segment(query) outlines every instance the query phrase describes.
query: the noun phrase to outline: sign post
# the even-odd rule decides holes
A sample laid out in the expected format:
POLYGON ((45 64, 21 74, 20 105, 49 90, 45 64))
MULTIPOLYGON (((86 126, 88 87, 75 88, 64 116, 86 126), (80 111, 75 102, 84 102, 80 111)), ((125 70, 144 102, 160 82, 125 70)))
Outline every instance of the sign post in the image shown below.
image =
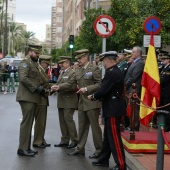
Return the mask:
POLYGON ((113 18, 107 15, 100 15, 99 18, 98 16, 94 22, 94 30, 96 33, 98 35, 104 38, 106 38, 110 36, 114 33, 116 26, 115 22, 113 18))
MULTIPOLYGON (((162 113, 158 115, 158 136, 157 153, 157 159, 156 170, 158 170, 163 169, 164 159, 164 140, 162 132, 161 125, 164 127, 165 122, 165 118, 163 112, 167 112, 164 110, 158 110, 157 113, 160 112, 162 113)), ((145 20, 143 25, 144 27, 145 32, 151 35, 151 34, 155 35, 159 33, 162 27, 161 21, 159 20, 160 19, 154 16, 151 16, 149 17, 145 20)))
MULTIPOLYGON (((96 33, 98 35, 103 38, 102 43, 102 53, 106 52, 106 38, 110 36, 114 33, 116 26, 115 22, 113 18, 107 15, 100 15, 99 18, 98 16, 94 22, 94 26, 93 24, 94 30, 96 33)), ((102 65, 102 78, 104 75, 104 69, 102 65)))

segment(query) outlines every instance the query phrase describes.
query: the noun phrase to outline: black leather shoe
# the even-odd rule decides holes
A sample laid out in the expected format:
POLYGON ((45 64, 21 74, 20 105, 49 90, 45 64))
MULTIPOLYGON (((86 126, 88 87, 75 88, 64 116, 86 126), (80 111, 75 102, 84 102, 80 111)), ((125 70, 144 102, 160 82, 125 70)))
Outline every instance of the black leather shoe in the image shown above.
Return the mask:
POLYGON ((38 151, 32 150, 30 149, 26 150, 30 153, 38 154, 38 151))
POLYGON ((92 162, 92 165, 96 166, 109 167, 109 162, 108 161, 104 161, 98 160, 99 161, 92 162))
POLYGON ((116 166, 110 169, 111 170, 120 170, 118 166, 116 164, 116 166))
POLYGON ((39 148, 43 148, 43 149, 47 147, 43 144, 33 144, 33 147, 39 148))
POLYGON ((44 143, 46 144, 42 144, 46 146, 44 147, 50 147, 52 145, 50 144, 44 143))
POLYGON ((100 156, 100 154, 93 153, 95 154, 92 155, 88 157, 91 159, 99 158, 100 156))
POLYGON ((68 155, 73 156, 77 155, 81 155, 84 156, 85 154, 85 152, 83 151, 76 150, 73 152, 68 153, 68 155))
POLYGON ((66 147, 70 144, 58 143, 60 144, 55 144, 54 147, 66 147))
POLYGON ((67 149, 75 148, 77 145, 78 144, 72 143, 71 144, 67 146, 67 149))
POLYGON ((20 156, 27 156, 31 157, 35 156, 35 153, 31 153, 26 150, 24 150, 18 149, 17 154, 20 156))

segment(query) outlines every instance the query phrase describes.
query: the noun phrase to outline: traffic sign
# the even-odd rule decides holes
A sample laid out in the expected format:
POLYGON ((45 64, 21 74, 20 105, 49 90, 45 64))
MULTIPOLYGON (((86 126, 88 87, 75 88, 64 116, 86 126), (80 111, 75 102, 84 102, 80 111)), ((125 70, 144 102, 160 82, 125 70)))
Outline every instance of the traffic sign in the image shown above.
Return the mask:
POLYGON ((116 28, 116 26, 115 22, 113 18, 107 15, 100 15, 99 18, 98 16, 94 22, 94 25, 93 26, 96 33, 98 35, 104 38, 111 36, 114 32, 116 28))
POLYGON ((155 35, 159 33, 162 27, 161 21, 159 20, 160 19, 154 16, 151 16, 149 17, 145 20, 143 25, 144 27, 145 32, 149 34, 153 34, 152 33, 155 35))
MULTIPOLYGON (((154 47, 161 47, 161 36, 159 35, 154 35, 154 47)), ((145 47, 149 47, 150 41, 150 39, 151 35, 144 35, 143 38, 143 46, 145 47)))

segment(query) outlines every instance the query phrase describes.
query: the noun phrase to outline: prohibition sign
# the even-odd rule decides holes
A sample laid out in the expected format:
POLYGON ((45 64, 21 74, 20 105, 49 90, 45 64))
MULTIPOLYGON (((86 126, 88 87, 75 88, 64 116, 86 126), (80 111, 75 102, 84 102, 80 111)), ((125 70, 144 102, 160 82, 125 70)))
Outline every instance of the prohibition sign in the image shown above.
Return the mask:
POLYGON ((116 26, 115 22, 113 18, 107 15, 100 15, 99 18, 98 16, 94 22, 94 26, 93 24, 94 30, 96 33, 98 35, 104 38, 111 36, 114 33, 116 26))
POLYGON ((161 21, 159 20, 160 19, 154 16, 151 16, 149 17, 145 20, 143 25, 144 27, 145 32, 149 34, 153 34, 152 33, 155 35, 159 33, 162 27, 161 21))

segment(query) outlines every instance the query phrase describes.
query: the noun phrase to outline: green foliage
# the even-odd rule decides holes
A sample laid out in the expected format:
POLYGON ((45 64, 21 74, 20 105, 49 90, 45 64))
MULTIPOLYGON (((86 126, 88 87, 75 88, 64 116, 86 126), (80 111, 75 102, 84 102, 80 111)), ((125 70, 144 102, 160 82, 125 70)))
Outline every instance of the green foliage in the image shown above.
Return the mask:
POLYGON ((96 18, 102 14, 106 14, 110 16, 115 19, 116 25, 116 29, 115 33, 111 36, 107 38, 106 47, 106 51, 111 50, 117 50, 115 51, 121 50, 125 48, 131 48, 136 45, 143 46, 143 35, 146 35, 143 28, 143 24, 146 18, 150 16, 154 16, 158 17, 161 21, 163 27, 160 33, 163 44, 170 44, 170 0, 111 0, 111 8, 107 11, 102 10, 102 8, 85 10, 84 14, 86 19, 83 22, 79 36, 75 37, 75 45, 74 50, 85 48, 89 49, 90 53, 97 53, 101 52, 102 48, 102 38, 97 35, 94 31, 93 24, 96 18))
POLYGON ((144 20, 150 16, 155 16, 159 18, 162 22, 163 26, 164 24, 164 19, 167 22, 166 27, 164 25, 163 27, 160 33, 160 34, 162 38, 162 42, 165 44, 170 44, 170 38, 168 43, 169 32, 168 29, 170 29, 170 16, 169 19, 167 13, 168 14, 170 10, 170 4, 169 0, 125 0, 119 1, 115 0, 111 0, 111 7, 108 13, 115 19, 117 27, 115 33, 111 38, 111 42, 116 45, 118 51, 119 50, 125 48, 131 48, 135 45, 143 46, 143 37, 146 33, 144 31, 143 26, 144 20))
POLYGON ((89 49, 89 52, 92 53, 97 53, 101 52, 102 40, 97 34, 96 35, 94 31, 93 24, 94 22, 97 17, 103 14, 106 14, 106 11, 102 10, 102 8, 98 8, 100 9, 93 9, 85 10, 85 14, 84 12, 86 19, 83 23, 82 26, 79 38, 77 43, 79 47, 79 49, 85 49, 85 48, 89 49))
POLYGON ((51 53, 52 59, 55 63, 56 62, 60 60, 60 56, 68 56, 69 54, 68 42, 64 43, 66 44, 63 44, 62 48, 58 49, 56 49, 56 48, 51 50, 51 53))

